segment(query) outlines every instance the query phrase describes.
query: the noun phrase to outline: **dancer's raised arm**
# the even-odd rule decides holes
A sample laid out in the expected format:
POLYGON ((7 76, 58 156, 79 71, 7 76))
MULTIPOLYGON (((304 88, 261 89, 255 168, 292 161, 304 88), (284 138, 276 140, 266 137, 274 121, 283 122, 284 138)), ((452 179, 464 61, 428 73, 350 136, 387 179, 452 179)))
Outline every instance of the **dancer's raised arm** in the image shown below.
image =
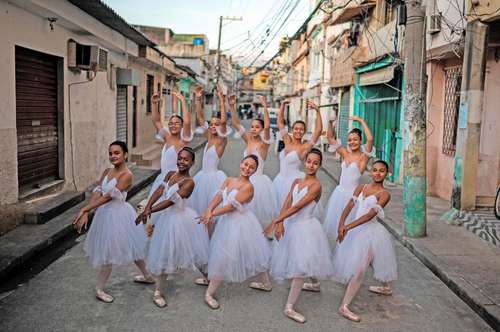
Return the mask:
POLYGON ((373 144, 374 141, 372 133, 369 127, 363 119, 358 116, 354 116, 350 117, 350 120, 359 122, 362 125, 364 133, 366 136, 365 150, 368 154, 372 152, 373 144))
POLYGON ((334 131, 333 124, 336 120, 330 119, 328 121, 327 134, 327 138, 328 142, 333 150, 330 150, 330 152, 337 152, 342 158, 346 157, 348 153, 347 149, 343 147, 335 136, 334 131))
MULTIPOLYGON (((200 86, 196 86, 194 90, 195 94, 195 114, 197 118, 198 122, 201 127, 204 127, 206 121, 204 115, 203 104, 203 100, 204 92, 202 87, 200 86)), ((206 130, 205 133, 206 135, 206 130)))
POLYGON ((264 121, 264 132, 263 130, 264 136, 264 141, 267 142, 271 139, 270 132, 270 119, 269 112, 265 96, 259 95, 258 98, 263 107, 264 121))
POLYGON ((181 138, 186 141, 190 141, 191 135, 191 125, 190 114, 186 101, 184 97, 180 92, 176 91, 175 91, 171 93, 173 94, 173 96, 181 102, 183 123, 183 129, 182 133, 181 138))
POLYGON ((231 113, 231 117, 232 125, 240 135, 245 142, 247 142, 248 137, 246 132, 245 130, 240 123, 236 109, 236 105, 237 101, 236 99, 236 95, 231 95, 229 98, 229 104, 231 113))
POLYGON ((163 125, 161 121, 161 117, 159 109, 160 109, 161 103, 161 99, 159 95, 157 94, 153 94, 150 101, 147 101, 151 103, 151 117, 153 124, 157 130, 157 131, 161 131, 163 129, 163 125))
POLYGON ((222 133, 225 134, 226 132, 227 116, 227 112, 225 106, 226 99, 221 87, 217 85, 217 93, 219 100, 220 123, 220 128, 222 133))

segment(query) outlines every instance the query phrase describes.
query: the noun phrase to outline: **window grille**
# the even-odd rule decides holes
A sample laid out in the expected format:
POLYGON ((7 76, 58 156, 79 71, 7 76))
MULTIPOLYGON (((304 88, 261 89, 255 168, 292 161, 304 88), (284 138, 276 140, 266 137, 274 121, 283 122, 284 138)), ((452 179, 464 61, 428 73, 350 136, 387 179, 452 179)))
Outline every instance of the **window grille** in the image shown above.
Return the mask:
POLYGON ((457 128, 460 100, 460 93, 462 74, 462 68, 460 67, 445 68, 445 89, 444 112, 443 138, 442 153, 447 155, 454 156, 456 150, 457 128))

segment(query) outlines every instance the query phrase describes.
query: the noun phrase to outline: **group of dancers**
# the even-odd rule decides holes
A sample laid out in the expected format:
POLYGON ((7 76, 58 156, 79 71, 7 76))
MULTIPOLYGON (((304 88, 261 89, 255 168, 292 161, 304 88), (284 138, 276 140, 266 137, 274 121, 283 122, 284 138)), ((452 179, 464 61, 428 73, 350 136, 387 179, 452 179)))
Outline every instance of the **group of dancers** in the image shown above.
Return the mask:
POLYGON ((323 161, 322 152, 314 147, 323 130, 319 107, 309 100, 306 106, 316 111, 315 129, 309 140, 305 141, 306 123, 297 120, 288 132, 284 118, 285 101, 281 105, 278 116, 279 134, 286 145, 279 154, 280 171, 273 181, 263 172, 272 138, 268 108, 264 97, 259 97, 263 108, 263 119, 252 119, 250 129, 245 129, 238 120, 235 95, 227 98, 218 88, 219 114, 207 123, 204 118, 203 105, 204 92, 199 86, 195 92, 195 113, 201 126, 192 133, 190 116, 184 97, 177 92, 172 93, 183 109, 182 116, 174 115, 168 120, 168 128, 163 127, 159 114, 160 100, 157 95, 152 97, 153 121, 164 144, 161 157, 161 172, 153 184, 144 211, 139 214, 126 202, 126 196, 133 180, 126 163, 128 151, 125 143, 116 140, 109 147, 109 159, 113 167, 105 170, 87 205, 81 210, 74 222, 78 232, 86 229, 90 211, 96 211, 84 244, 84 249, 92 265, 99 269, 96 286, 96 298, 108 304, 114 298, 103 290, 114 266, 135 263, 141 272, 133 281, 154 285, 153 302, 159 307, 167 306, 162 287, 168 275, 184 270, 195 270, 202 274, 194 283, 208 287, 203 298, 212 310, 220 307, 215 294, 222 282, 241 283, 252 277, 257 277, 248 287, 268 292, 272 290, 271 277, 276 280, 291 279, 291 286, 284 310, 285 316, 303 324, 307 318, 294 309, 301 290, 320 292, 320 280, 331 278, 348 285, 338 313, 358 323, 361 319, 348 308, 362 283, 366 269, 371 265, 374 271, 374 278, 382 282, 382 286, 371 286, 368 290, 381 295, 393 294, 388 282, 397 279, 396 256, 390 235, 377 221, 376 216, 383 217, 383 208, 391 198, 383 184, 388 172, 388 163, 378 160, 371 165, 372 183, 360 185, 360 178, 373 154, 373 140, 370 130, 364 121, 356 116, 351 119, 361 124, 363 130, 355 128, 349 134, 346 147, 334 138, 333 120, 328 121, 327 135, 331 152, 336 152, 343 158, 340 182, 330 197, 324 222, 320 223, 320 201, 322 186, 316 175, 323 161), (218 167, 232 130, 227 123, 227 104, 230 109, 234 131, 246 144, 240 164, 238 177, 227 177, 218 167), (189 145, 195 133, 207 136, 201 169, 193 178, 189 172, 195 161, 195 153, 189 145), (366 135, 366 144, 362 144, 362 132, 366 135), (329 239, 336 243, 333 251, 329 239))

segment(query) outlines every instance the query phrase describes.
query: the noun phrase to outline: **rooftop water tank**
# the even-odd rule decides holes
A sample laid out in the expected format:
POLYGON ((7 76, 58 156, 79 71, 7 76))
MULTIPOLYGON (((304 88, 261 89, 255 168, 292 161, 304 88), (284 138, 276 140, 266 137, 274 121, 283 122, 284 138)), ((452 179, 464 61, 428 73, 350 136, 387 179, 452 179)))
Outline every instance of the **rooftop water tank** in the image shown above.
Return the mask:
POLYGON ((193 45, 203 45, 204 43, 204 42, 203 38, 197 37, 198 38, 194 38, 192 42, 193 45))

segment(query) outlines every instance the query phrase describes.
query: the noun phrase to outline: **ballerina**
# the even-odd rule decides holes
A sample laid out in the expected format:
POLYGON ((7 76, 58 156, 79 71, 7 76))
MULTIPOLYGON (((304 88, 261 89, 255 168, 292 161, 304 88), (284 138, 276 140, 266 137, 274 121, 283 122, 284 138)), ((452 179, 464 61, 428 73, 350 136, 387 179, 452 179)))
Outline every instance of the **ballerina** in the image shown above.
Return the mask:
POLYGON ((233 94, 229 99, 232 117, 232 124, 246 144, 243 156, 245 157, 252 154, 258 157, 258 167, 255 173, 251 176, 250 180, 254 189, 253 199, 249 204, 249 208, 255 215, 264 229, 268 224, 278 213, 278 207, 276 197, 276 193, 269 177, 263 173, 265 162, 271 142, 270 123, 269 113, 264 95, 258 97, 264 109, 264 120, 260 119, 253 119, 251 123, 251 129, 247 132, 239 121, 236 110, 236 98, 233 94))
POLYGON ((191 131, 191 125, 190 114, 184 96, 177 91, 173 89, 172 94, 174 98, 174 103, 180 100, 182 108, 182 117, 176 114, 172 115, 169 119, 168 124, 168 128, 165 128, 162 123, 159 109, 160 109, 161 98, 156 94, 152 96, 151 100, 152 106, 152 120, 154 125, 158 131, 156 137, 164 142, 161 157, 161 173, 158 175, 153 183, 148 196, 148 200, 162 183, 165 177, 170 171, 175 171, 176 169, 178 151, 184 147, 189 145, 193 138, 193 134, 191 131))
POLYGON ((119 141, 115 141, 109 145, 109 159, 113 167, 105 170, 102 175, 98 185, 94 190, 88 204, 80 210, 73 224, 79 234, 87 227, 89 212, 97 208, 84 244, 84 250, 89 259, 92 266, 99 269, 95 291, 96 298, 106 303, 112 303, 114 298, 104 291, 104 287, 112 271, 112 266, 129 264, 133 261, 141 271, 144 282, 153 282, 152 276, 148 272, 144 261, 147 241, 146 233, 142 227, 136 227, 135 223, 136 213, 133 207, 126 201, 127 191, 133 183, 133 176, 126 164, 128 149, 126 143, 119 141))
POLYGON ((319 107, 313 102, 308 99, 307 106, 316 111, 316 117, 315 128, 310 140, 304 142, 303 138, 306 131, 306 125, 304 121, 300 120, 295 121, 292 126, 292 130, 291 135, 287 132, 284 119, 284 108, 290 101, 286 100, 281 103, 278 115, 278 126, 280 134, 284 142, 285 148, 279 153, 280 165, 280 169, 278 174, 274 179, 273 183, 277 196, 278 207, 282 207, 290 190, 290 188, 295 179, 304 177, 304 173, 299 169, 308 152, 317 142, 321 135, 323 129, 321 116, 319 107))
POLYGON ((210 281, 204 299, 208 306, 213 309, 217 309, 221 306, 214 297, 216 291, 223 281, 240 283, 255 275, 259 275, 262 282, 252 282, 249 287, 266 291, 271 291, 272 287, 268 274, 271 252, 268 242, 262 233, 262 228, 259 222, 248 206, 254 194, 253 186, 249 178, 258 169, 258 158, 253 155, 248 155, 240 162, 240 176, 236 178, 227 178, 222 187, 210 204, 207 210, 200 218, 200 223, 205 224, 212 222, 214 217, 220 216, 210 243, 210 250, 208 264, 208 277, 210 281), (222 206, 218 207, 221 202, 222 206))
POLYGON ((284 313, 288 317, 300 323, 306 323, 306 317, 295 311, 294 306, 299 296, 306 277, 324 279, 332 275, 333 268, 331 258, 331 253, 327 237, 319 221, 314 215, 314 211, 321 197, 321 183, 315 176, 322 163, 322 154, 320 150, 312 148, 305 156, 305 168, 306 174, 304 179, 297 179, 293 183, 280 214, 264 231, 268 234, 272 234, 274 228, 277 241, 273 242, 273 249, 270 274, 273 278, 279 280, 292 279, 291 286, 284 313))
MULTIPOLYGON (((189 204, 194 208, 199 215, 203 214, 226 178, 226 174, 217 168, 223 155, 228 141, 227 137, 231 134, 231 130, 227 130, 226 126, 227 118, 227 114, 225 110, 225 98, 220 88, 218 86, 217 93, 219 101, 220 117, 212 117, 210 125, 205 121, 202 104, 203 90, 200 86, 195 89, 196 100, 195 98, 195 109, 199 123, 203 125, 195 131, 201 133, 207 137, 207 141, 204 150, 201 170, 194 176, 195 188, 189 200, 189 204)), ((209 229, 209 235, 211 235, 213 229, 209 229)))
POLYGON ((382 295, 389 295, 393 294, 388 282, 397 279, 397 269, 396 256, 391 236, 387 230, 377 221, 376 217, 384 218, 383 208, 390 200, 391 196, 384 188, 383 183, 388 173, 388 165, 385 161, 379 160, 374 163, 372 169, 372 183, 367 185, 361 185, 356 188, 353 196, 349 201, 341 216, 338 228, 337 246, 335 250, 333 259, 334 271, 334 277, 339 281, 348 285, 339 309, 339 313, 346 318, 358 323, 362 318, 350 311, 349 306, 362 284, 365 272, 368 266, 372 265, 374 272, 374 278, 382 282, 382 286, 370 286, 369 291, 382 295))
POLYGON ((189 173, 195 158, 194 151, 189 147, 184 147, 178 154, 177 164, 178 172, 172 171, 168 173, 163 183, 155 192, 148 202, 143 213, 137 217, 136 223, 145 222, 152 214, 151 223, 155 226, 149 249, 147 260, 147 268, 154 276, 156 286, 153 296, 153 302, 160 308, 165 307, 167 303, 162 293, 163 284, 168 274, 172 274, 182 269, 198 270, 203 273, 206 269, 208 261, 209 242, 206 228, 195 221, 197 214, 193 209, 187 206, 186 201, 193 191, 195 184, 189 173), (158 204, 154 204, 162 197, 158 204))

